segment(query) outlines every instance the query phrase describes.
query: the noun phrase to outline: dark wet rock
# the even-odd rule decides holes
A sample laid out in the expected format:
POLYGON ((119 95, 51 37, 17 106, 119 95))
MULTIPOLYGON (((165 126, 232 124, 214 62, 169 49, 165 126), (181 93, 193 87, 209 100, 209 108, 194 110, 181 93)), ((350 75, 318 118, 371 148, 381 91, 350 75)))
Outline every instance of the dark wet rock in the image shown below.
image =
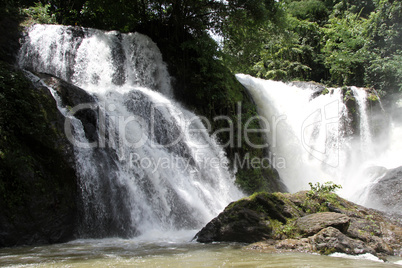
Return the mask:
POLYGON ((272 229, 269 224, 269 222, 264 222, 261 214, 249 209, 245 208, 236 212, 236 215, 229 215, 227 216, 222 214, 222 217, 219 217, 208 223, 198 235, 197 241, 199 242, 206 243, 216 241, 241 242, 250 243, 258 241, 262 239, 268 239, 271 237, 272 229), (237 218, 234 222, 231 216, 235 216, 237 218))
POLYGON ((73 115, 77 118, 82 122, 84 129, 86 137, 90 143, 91 142, 98 141, 97 128, 98 130, 98 120, 97 107, 95 104, 95 100, 93 96, 89 94, 84 90, 65 81, 57 77, 47 74, 39 73, 35 73, 44 83, 55 90, 61 99, 62 103, 62 106, 66 107, 71 110, 73 109, 77 111, 73 115))
POLYGON ((19 22, 17 18, 10 16, 2 16, 0 19, 0 60, 4 61, 11 64, 15 64, 16 56, 20 47, 19 40, 22 36, 19 30, 19 22))
POLYGON ((224 212, 207 224, 196 236, 197 241, 205 243, 216 241, 245 242, 249 243, 272 238, 273 232, 272 233, 273 225, 277 222, 286 223, 286 218, 292 215, 283 209, 285 205, 282 201, 273 195, 267 194, 261 194, 259 195, 253 196, 249 199, 244 199, 229 205, 224 212))
POLYGON ((74 238, 74 228, 77 217, 77 182, 72 145, 65 137, 63 129, 64 117, 58 110, 55 101, 46 87, 36 87, 26 78, 22 72, 7 64, 0 62, 0 71, 2 78, 2 96, 0 100, 0 107, 7 107, 7 109, 0 109, 0 130, 3 138, 0 143, 0 247, 27 244, 44 244, 65 242, 74 238))

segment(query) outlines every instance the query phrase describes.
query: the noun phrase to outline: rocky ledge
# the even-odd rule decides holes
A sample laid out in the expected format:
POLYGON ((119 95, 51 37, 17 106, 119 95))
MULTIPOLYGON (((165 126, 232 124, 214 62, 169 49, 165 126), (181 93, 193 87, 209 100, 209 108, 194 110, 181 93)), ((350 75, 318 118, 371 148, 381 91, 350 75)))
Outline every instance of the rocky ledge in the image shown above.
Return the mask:
POLYGON ((381 257, 389 255, 402 255, 402 219, 397 216, 388 215, 382 212, 357 205, 342 198, 333 193, 329 193, 322 195, 305 191, 293 194, 281 193, 257 193, 251 196, 229 204, 224 211, 206 225, 194 238, 198 242, 207 243, 215 241, 254 243, 247 248, 265 251, 284 251, 291 250, 303 252, 317 252, 323 254, 338 252, 355 255, 368 253, 381 257))

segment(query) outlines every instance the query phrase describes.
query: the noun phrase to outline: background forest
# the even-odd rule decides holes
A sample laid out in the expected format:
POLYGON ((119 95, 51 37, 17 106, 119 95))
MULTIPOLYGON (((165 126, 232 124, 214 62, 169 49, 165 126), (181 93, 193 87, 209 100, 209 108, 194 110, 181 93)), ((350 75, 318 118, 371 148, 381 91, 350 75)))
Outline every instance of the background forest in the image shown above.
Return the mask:
POLYGON ((218 60, 233 72, 241 72, 268 79, 283 80, 310 80, 338 86, 347 85, 374 87, 378 90, 389 91, 402 91, 402 2, 393 0, 364 0, 360 1, 342 0, 236 0, 232 1, 188 0, 167 1, 163 0, 94 0, 90 1, 78 0, 52 0, 48 1, 6 0, 3 13, 19 7, 25 8, 23 13, 35 18, 42 23, 54 23, 74 25, 126 32, 138 31, 148 34, 158 42, 168 61, 185 62, 195 62, 199 68, 198 74, 202 75, 206 72, 213 72, 210 62, 218 60), (210 33, 218 37, 219 45, 212 39, 210 33), (170 59, 173 54, 177 59, 170 59))

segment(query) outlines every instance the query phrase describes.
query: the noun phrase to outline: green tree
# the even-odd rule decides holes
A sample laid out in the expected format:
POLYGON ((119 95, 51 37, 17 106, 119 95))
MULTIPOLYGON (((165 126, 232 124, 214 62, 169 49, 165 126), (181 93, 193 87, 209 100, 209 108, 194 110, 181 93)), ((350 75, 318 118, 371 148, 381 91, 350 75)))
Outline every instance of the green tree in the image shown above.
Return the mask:
POLYGON ((260 53, 260 60, 252 68, 257 72, 256 75, 264 78, 278 80, 309 80, 321 76, 320 72, 319 59, 317 56, 317 51, 320 47, 321 33, 317 23, 304 20, 299 20, 291 16, 287 17, 287 29, 282 32, 276 33, 274 38, 268 39, 260 53))
POLYGON ((306 0, 304 1, 293 1, 289 3, 288 9, 290 14, 300 20, 307 20, 318 23, 321 26, 325 24, 328 19, 329 11, 327 7, 323 1, 317 0, 306 0))
MULTIPOLYGON (((250 2, 259 4, 252 6, 249 2, 247 7, 241 8, 233 6, 230 13, 222 23, 221 32, 223 39, 223 51, 225 55, 224 62, 233 72, 239 72, 257 75, 253 70, 255 63, 261 60, 261 51, 266 43, 278 29, 277 25, 285 24, 283 19, 284 14, 281 8, 280 3, 272 1, 248 1, 250 2)), ((247 1, 242 1, 247 4, 247 1)))
POLYGON ((369 23, 367 26, 367 30, 371 41, 369 49, 374 55, 374 59, 370 63, 366 71, 365 80, 367 84, 385 92, 386 91, 402 91, 402 3, 399 1, 385 0, 377 0, 376 3, 377 7, 376 11, 371 14, 369 19, 369 23))
POLYGON ((325 37, 324 38, 323 54, 325 66, 329 69, 331 82, 337 85, 351 85, 364 86, 364 71, 371 58, 371 54, 368 50, 368 45, 370 41, 367 36, 366 29, 368 21, 366 19, 359 17, 359 14, 354 14, 346 11, 344 16, 339 17, 335 16, 331 16, 327 25, 323 28, 325 37))

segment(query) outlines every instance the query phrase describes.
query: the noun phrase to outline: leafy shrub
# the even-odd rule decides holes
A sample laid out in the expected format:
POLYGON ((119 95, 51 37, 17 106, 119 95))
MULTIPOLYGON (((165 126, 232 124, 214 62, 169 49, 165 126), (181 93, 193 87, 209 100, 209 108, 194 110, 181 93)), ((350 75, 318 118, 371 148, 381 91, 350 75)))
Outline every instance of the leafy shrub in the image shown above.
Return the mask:
POLYGON ((321 212, 328 211, 328 205, 332 204, 337 202, 337 197, 335 193, 334 193, 337 189, 341 189, 343 187, 332 182, 325 182, 323 185, 318 182, 314 185, 310 182, 309 184, 311 189, 306 193, 306 198, 303 204, 307 212, 321 212))
POLYGON ((318 198, 323 197, 331 193, 332 193, 338 189, 340 189, 343 187, 340 185, 335 184, 332 182, 325 182, 324 184, 320 184, 318 181, 314 186, 311 182, 309 184, 311 189, 307 192, 307 196, 310 198, 318 198))
POLYGON ((50 9, 50 4, 43 5, 39 2, 40 3, 35 3, 35 6, 32 6, 21 10, 22 15, 25 15, 27 18, 27 24, 39 23, 42 24, 56 24, 56 18, 54 14, 50 14, 49 7, 50 9))

